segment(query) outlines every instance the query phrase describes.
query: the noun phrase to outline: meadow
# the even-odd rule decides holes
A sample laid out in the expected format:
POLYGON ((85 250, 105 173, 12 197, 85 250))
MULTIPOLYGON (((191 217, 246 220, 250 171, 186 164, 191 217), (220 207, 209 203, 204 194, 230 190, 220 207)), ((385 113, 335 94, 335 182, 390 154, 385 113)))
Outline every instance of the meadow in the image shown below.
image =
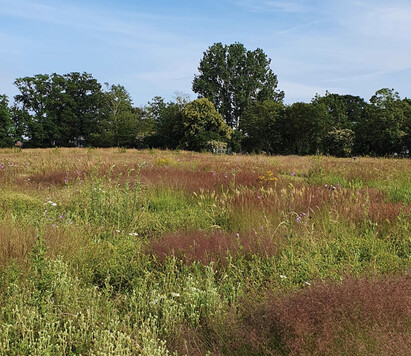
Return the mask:
POLYGON ((367 158, 339 158, 316 156, 215 155, 182 151, 54 148, 50 149, 0 149, 0 355, 394 355, 407 355, 410 348, 410 331, 411 163, 409 159, 367 158))

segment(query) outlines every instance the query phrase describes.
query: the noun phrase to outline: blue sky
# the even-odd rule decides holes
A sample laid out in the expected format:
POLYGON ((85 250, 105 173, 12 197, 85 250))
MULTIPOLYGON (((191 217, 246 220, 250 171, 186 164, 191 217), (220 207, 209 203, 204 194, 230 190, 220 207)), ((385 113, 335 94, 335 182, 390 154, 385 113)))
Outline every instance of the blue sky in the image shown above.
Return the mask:
POLYGON ((136 106, 141 106, 157 95, 173 101, 176 92, 186 93, 195 99, 195 94, 191 92, 191 84, 203 52, 215 42, 230 43, 241 42, 249 49, 261 48, 272 60, 271 67, 278 77, 280 89, 286 92, 286 102, 309 101, 317 93, 323 95, 326 90, 337 93, 359 95, 368 100, 381 87, 395 88, 402 97, 411 97, 411 0, 285 0, 271 1, 249 0, 170 1, 92 0, 75 1, 61 0, 0 0, 0 92, 13 97, 17 92, 13 84, 14 78, 43 73, 65 73, 76 71, 90 73, 101 82, 124 85, 131 95, 136 106))

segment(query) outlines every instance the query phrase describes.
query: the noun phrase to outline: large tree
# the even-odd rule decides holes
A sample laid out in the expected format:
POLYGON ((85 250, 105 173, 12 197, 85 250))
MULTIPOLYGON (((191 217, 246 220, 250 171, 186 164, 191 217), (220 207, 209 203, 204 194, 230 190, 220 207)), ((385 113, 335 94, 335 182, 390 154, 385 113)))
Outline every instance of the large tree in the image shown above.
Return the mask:
POLYGON ((402 100, 404 101, 403 102, 404 122, 402 127, 404 134, 402 141, 403 150, 408 156, 411 150, 411 99, 406 98, 402 100))
POLYGON ((105 108, 101 86, 90 74, 73 72, 65 75, 54 74, 50 75, 38 75, 16 79, 15 84, 20 92, 15 98, 16 107, 14 111, 16 120, 24 125, 25 134, 29 139, 29 144, 36 147, 65 146, 73 145, 75 141, 83 140, 87 143, 89 136, 95 132, 100 121, 105 114, 105 108))
POLYGON ((242 143, 242 149, 251 152, 264 152, 272 154, 281 152, 281 134, 279 126, 284 114, 284 104, 269 100, 262 102, 257 102, 245 111, 240 127, 244 136, 242 143))
POLYGON ((337 129, 349 129, 354 130, 355 128, 362 120, 364 110, 367 105, 364 99, 358 96, 334 94, 327 91, 324 97, 316 95, 312 102, 314 104, 322 104, 326 106, 330 121, 333 127, 337 129))
POLYGON ((104 120, 101 121, 98 126, 99 132, 92 135, 92 141, 93 145, 103 147, 110 147, 114 146, 121 147, 137 147, 137 138, 141 128, 140 122, 143 116, 143 112, 141 109, 133 107, 131 96, 127 91, 123 85, 112 85, 105 94, 104 99, 104 120))
POLYGON ((18 120, 25 126, 24 131, 25 135, 29 138, 30 145, 36 147, 49 147, 55 144, 56 140, 60 138, 60 129, 57 123, 48 113, 48 109, 52 91, 51 78, 48 74, 43 75, 39 74, 32 77, 17 78, 15 83, 20 93, 14 97, 16 106, 14 112, 19 116, 18 120))
POLYGON ((358 127, 356 134, 358 151, 362 154, 368 154, 380 156, 402 151, 405 133, 404 131, 406 118, 404 112, 404 104, 400 99, 398 92, 395 92, 394 89, 382 88, 375 93, 370 100, 370 105, 367 106, 364 113, 364 119, 358 127))
POLYGON ((8 106, 8 99, 6 95, 0 95, 0 147, 9 147, 13 145, 13 132, 14 127, 10 110, 8 106))
POLYGON ((170 102, 166 103, 162 97, 154 97, 146 109, 148 119, 154 121, 154 133, 148 140, 150 146, 162 148, 175 149, 179 147, 184 135, 183 122, 184 108, 189 102, 189 97, 178 95, 175 102, 170 102))
POLYGON ((296 153, 300 155, 309 154, 315 154, 323 151, 322 142, 324 138, 332 128, 326 106, 322 104, 298 102, 286 107, 285 114, 281 123, 281 130, 283 135, 284 153, 296 153))
POLYGON ((203 97, 205 97, 212 102, 217 110, 221 113, 227 124, 233 128, 238 128, 243 113, 252 103, 267 100, 283 101, 284 93, 277 90, 278 81, 276 76, 270 68, 270 60, 262 50, 258 48, 253 51, 247 50, 241 43, 235 43, 227 46, 220 43, 215 43, 205 52, 198 68, 199 74, 195 76, 193 83, 193 91, 203 97))

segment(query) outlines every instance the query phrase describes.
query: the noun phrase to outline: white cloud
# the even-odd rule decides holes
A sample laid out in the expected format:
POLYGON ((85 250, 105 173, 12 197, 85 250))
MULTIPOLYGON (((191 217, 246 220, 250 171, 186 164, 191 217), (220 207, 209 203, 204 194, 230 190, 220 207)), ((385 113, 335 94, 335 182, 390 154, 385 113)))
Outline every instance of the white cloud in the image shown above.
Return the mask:
POLYGON ((384 4, 369 3, 353 5, 351 16, 343 19, 346 23, 347 27, 352 28, 363 36, 383 40, 387 39, 398 42, 406 41, 409 44, 411 40, 411 2, 406 3, 395 1, 391 1, 384 4))
POLYGON ((315 20, 309 22, 300 24, 296 26, 294 26, 277 31, 276 33, 279 35, 287 34, 288 33, 298 31, 318 24, 325 21, 321 20, 315 20))
POLYGON ((156 24, 160 24, 168 17, 164 16, 156 16, 133 12, 129 13, 103 11, 100 7, 96 9, 85 6, 75 6, 57 2, 47 3, 43 1, 9 0, 0 0, 0 15, 16 17, 34 21, 46 23, 52 25, 69 27, 75 29, 81 28, 90 32, 100 32, 119 35, 147 42, 160 42, 174 41, 180 37, 160 29, 156 24))
POLYGON ((301 12, 306 10, 306 7, 300 3, 293 1, 271 1, 249 0, 239 0, 241 1, 236 1, 236 5, 241 7, 249 11, 256 12, 271 12, 275 11, 286 12, 301 12))

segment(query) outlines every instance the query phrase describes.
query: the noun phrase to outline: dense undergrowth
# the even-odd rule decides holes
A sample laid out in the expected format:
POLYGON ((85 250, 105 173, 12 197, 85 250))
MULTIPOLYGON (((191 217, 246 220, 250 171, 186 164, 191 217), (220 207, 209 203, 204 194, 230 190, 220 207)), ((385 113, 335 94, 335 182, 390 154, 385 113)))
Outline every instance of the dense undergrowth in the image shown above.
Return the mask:
POLYGON ((0 355, 118 355, 131 354, 154 355, 343 355, 405 355, 410 347, 409 328, 411 205, 411 164, 409 160, 363 158, 231 156, 218 156, 172 151, 50 149, 46 150, 0 150, 0 276, 0 355))

